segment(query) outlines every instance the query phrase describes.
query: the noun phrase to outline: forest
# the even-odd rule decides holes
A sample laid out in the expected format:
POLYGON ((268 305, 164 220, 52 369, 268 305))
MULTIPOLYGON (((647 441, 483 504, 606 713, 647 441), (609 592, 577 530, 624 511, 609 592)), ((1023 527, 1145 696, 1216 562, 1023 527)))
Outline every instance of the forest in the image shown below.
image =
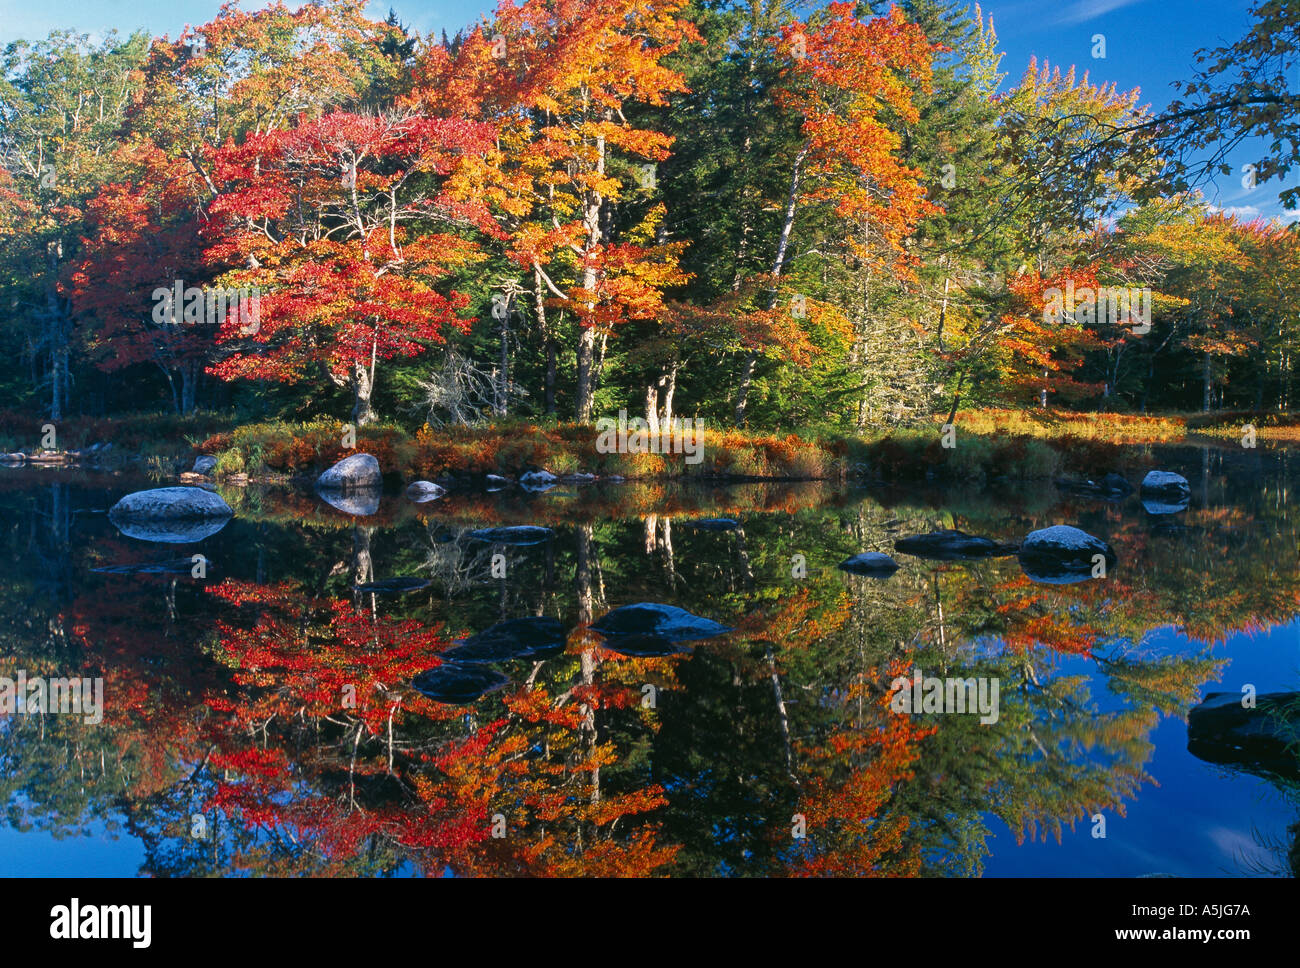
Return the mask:
MULTIPOLYGON (((416 29, 416 11, 319 0, 220 9, 176 35, 60 30, 0 50, 0 355, 0 665, 0 874, 178 877, 531 876, 548 877, 1187 876, 1300 873, 1300 532, 1293 344, 1299 339, 1300 0, 1253 0, 1241 31, 1206 43, 1170 91, 1123 90, 1106 80, 1105 32, 1080 20, 1079 63, 1012 62, 989 10, 962 0, 802 3, 791 0, 508 0, 458 31, 416 29), (922 677, 993 684, 997 712, 894 705, 890 694, 922 677), (56 688, 74 680, 103 692, 94 719, 55 708, 56 688), (33 681, 48 691, 34 706, 11 699, 33 681)), ((1075 917, 1107 928, 1090 893, 1075 917)))
POLYGON ((350 0, 242 12, 233 2, 178 38, 56 33, 4 48, 0 84, 0 351, 14 363, 0 377, 0 433, 9 449, 33 446, 45 425, 102 428, 146 414, 156 434, 208 435, 254 424, 291 441, 315 422, 387 429, 401 438, 468 427, 562 428, 626 411, 656 429, 688 416, 720 431, 868 438, 988 412, 1105 415, 1252 413, 1259 423, 1289 423, 1300 239, 1285 219, 1247 221, 1206 201, 1207 177, 1239 178, 1226 153, 1249 137, 1272 146, 1239 177, 1295 208, 1298 116, 1289 82, 1300 16, 1295 2, 1258 2, 1247 34, 1228 47, 1207 50, 1163 111, 1070 65, 1004 63, 992 17, 955 0, 825 4, 809 11, 782 0, 504 0, 493 15, 450 36, 417 36, 393 12, 376 21, 350 0))

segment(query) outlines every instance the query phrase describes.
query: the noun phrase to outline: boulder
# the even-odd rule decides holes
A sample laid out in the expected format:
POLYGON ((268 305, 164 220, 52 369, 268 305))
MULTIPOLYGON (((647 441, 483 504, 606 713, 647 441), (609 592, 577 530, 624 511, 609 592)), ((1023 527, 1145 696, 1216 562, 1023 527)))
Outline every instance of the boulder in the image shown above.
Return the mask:
POLYGON ((544 470, 529 472, 522 475, 519 480, 521 486, 530 491, 543 491, 554 487, 558 482, 558 477, 544 470))
POLYGON ((507 478, 494 474, 486 474, 485 479, 486 488, 489 492, 497 491, 509 486, 510 482, 507 478))
POLYGON ((1134 489, 1127 479, 1117 473, 1109 473, 1099 479, 1062 479, 1055 482, 1058 488, 1069 493, 1085 496, 1114 500, 1126 497, 1132 493, 1134 489))
POLYGON ((623 640, 624 644, 646 644, 643 640, 648 636, 674 643, 709 638, 728 633, 733 630, 712 620, 698 616, 678 607, 655 603, 636 603, 615 609, 591 624, 590 628, 612 642, 623 640))
POLYGON ((925 558, 939 560, 959 560, 1006 556, 1017 553, 1017 545, 998 542, 986 537, 969 535, 958 530, 939 530, 928 534, 905 537, 894 542, 895 551, 925 558))
POLYGON ((1146 475, 1141 484, 1141 494, 1144 499, 1148 497, 1159 499, 1166 503, 1177 504, 1189 498, 1191 491, 1189 483, 1183 476, 1172 472, 1152 470, 1146 475))
POLYGON ((839 564, 839 568, 854 574, 864 575, 877 578, 887 578, 900 568, 899 564, 889 555, 876 552, 864 552, 846 559, 839 564))
POLYGON ((1293 752, 1300 743, 1300 692, 1258 694, 1253 708, 1243 708, 1241 692, 1212 692, 1188 713, 1188 752, 1207 762, 1234 767, 1259 775, 1300 779, 1300 758, 1293 752))
POLYGON ((206 455, 197 456, 192 469, 192 473, 206 476, 210 476, 214 471, 217 464, 217 457, 206 455))
POLYGON ((1117 558, 1111 546, 1100 539, 1072 526, 1059 525, 1031 532, 1020 545, 1018 556, 1022 569, 1032 580, 1054 584, 1067 584, 1087 580, 1093 577, 1096 556, 1101 555, 1107 570, 1115 565, 1117 558))
POLYGON ((378 460, 372 454, 358 453, 342 459, 320 475, 316 483, 317 491, 337 491, 376 490, 382 488, 382 474, 378 460))
POLYGON ((408 485, 405 492, 408 499, 416 503, 426 503, 443 497, 446 493, 446 489, 435 483, 425 480, 418 480, 408 485))
POLYGON ((230 518, 234 512, 220 495, 209 489, 197 487, 167 487, 130 493, 120 499, 109 511, 110 520, 166 521, 171 520, 224 518, 230 518))
POLYGON ((509 678, 495 670, 479 665, 464 665, 454 662, 444 662, 440 665, 419 674, 412 680, 412 687, 427 697, 439 702, 450 704, 466 704, 474 702, 484 695, 502 688, 510 682, 509 678))
POLYGON ((561 622, 552 618, 531 616, 498 623, 465 640, 443 654, 445 660, 470 664, 491 663, 523 658, 538 658, 556 655, 564 650, 567 640, 567 629, 561 622))
POLYGON ((131 493, 119 500, 108 512, 109 519, 123 534, 142 540, 165 543, 187 543, 199 541, 221 530, 233 515, 233 511, 223 499, 213 491, 197 487, 168 487, 131 493))

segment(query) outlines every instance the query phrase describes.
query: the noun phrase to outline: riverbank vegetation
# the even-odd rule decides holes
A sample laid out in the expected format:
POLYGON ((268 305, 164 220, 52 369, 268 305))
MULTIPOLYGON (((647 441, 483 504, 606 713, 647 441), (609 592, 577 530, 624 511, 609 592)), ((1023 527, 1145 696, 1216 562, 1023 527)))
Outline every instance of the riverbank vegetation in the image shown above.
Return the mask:
POLYGON ((1197 191, 1224 135, 1270 135, 1279 147, 1250 170, 1261 198, 1295 166, 1295 111, 1251 109, 1298 101, 1277 58, 1299 29, 1291 8, 1265 3, 1252 11, 1253 32, 1208 60, 1161 112, 1066 65, 1004 65, 992 19, 953 0, 914 0, 874 11, 834 2, 800 15, 783 1, 707 4, 675 0, 506 0, 494 15, 449 37, 417 36, 395 15, 375 21, 350 2, 327 0, 300 8, 222 9, 212 21, 173 37, 62 34, 9 45, 0 56, 0 352, 21 363, 0 373, 6 448, 31 448, 51 423, 67 448, 98 439, 161 454, 181 440, 217 457, 223 473, 298 473, 328 457, 344 422, 397 473, 518 472, 822 477, 919 458, 918 474, 942 462, 989 476, 1047 475, 1063 441, 1173 441, 1192 434, 1238 437, 1248 417, 1263 439, 1291 439, 1300 244, 1292 227, 1213 208, 1197 191), (697 465, 649 454, 593 452, 591 424, 624 411, 660 427, 688 415, 708 427, 706 457, 697 465), (943 462, 928 459, 946 423, 958 427, 956 451, 943 462), (1243 88, 1226 63, 1247 64, 1256 83, 1243 88))

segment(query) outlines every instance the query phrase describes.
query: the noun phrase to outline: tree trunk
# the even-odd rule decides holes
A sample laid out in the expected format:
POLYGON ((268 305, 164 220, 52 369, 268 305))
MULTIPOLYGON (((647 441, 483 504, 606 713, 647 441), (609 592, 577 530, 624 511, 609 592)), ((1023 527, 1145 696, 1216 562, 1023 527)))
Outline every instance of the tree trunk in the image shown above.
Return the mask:
MULTIPOLYGON (((593 312, 598 279, 596 267, 588 258, 584 269, 582 287, 586 294, 586 305, 589 320, 580 320, 580 331, 578 349, 576 418, 579 423, 589 423, 591 419, 595 387, 595 352, 596 332, 589 319, 593 312)), ((587 233, 585 256, 590 256, 599 246, 603 237, 601 222, 604 198, 599 192, 588 192, 584 215, 584 223, 587 233)), ((596 175, 603 176, 605 172, 605 140, 603 135, 597 138, 596 175)))
POLYGON ((660 381, 663 388, 661 399, 661 411, 662 423, 670 429, 674 418, 674 398, 680 362, 674 360, 665 378, 660 381))
POLYGON ((1211 353, 1205 352, 1203 356, 1203 392, 1202 411, 1208 413, 1211 407, 1212 368, 1211 353))
MULTIPOLYGON (((785 262, 797 208, 802 165, 808 152, 807 147, 802 147, 796 157, 793 166, 790 187, 775 259, 772 271, 774 288, 781 275, 785 262)), ((738 427, 745 426, 748 394, 758 358, 758 352, 752 349, 747 355, 742 369, 740 385, 737 391, 734 420, 738 427)), ((774 309, 779 298, 775 287, 768 309, 774 309)))
POLYGON ((555 389, 557 358, 557 344, 550 330, 546 313, 544 286, 539 268, 534 265, 534 299, 539 329, 544 341, 545 351, 544 395, 544 413, 550 417, 556 414, 555 389))
POLYGON ((56 284, 63 252, 61 240, 48 243, 46 251, 47 269, 46 292, 47 328, 51 357, 51 419, 57 422, 64 417, 66 406, 69 355, 67 326, 64 312, 59 300, 56 284))
POLYGON ((372 373, 364 364, 358 363, 354 367, 353 383, 354 397, 354 407, 352 413, 353 423, 358 427, 365 425, 373 420, 373 412, 371 406, 371 398, 373 390, 372 373))
POLYGON ((645 411, 645 419, 650 433, 657 437, 659 433, 658 404, 658 390, 655 382, 650 382, 645 387, 644 407, 645 411))
POLYGON ((575 409, 575 419, 580 423, 589 423, 591 419, 594 396, 593 376, 594 366, 594 354, 596 334, 594 328, 587 326, 582 328, 579 338, 577 360, 577 397, 575 409))

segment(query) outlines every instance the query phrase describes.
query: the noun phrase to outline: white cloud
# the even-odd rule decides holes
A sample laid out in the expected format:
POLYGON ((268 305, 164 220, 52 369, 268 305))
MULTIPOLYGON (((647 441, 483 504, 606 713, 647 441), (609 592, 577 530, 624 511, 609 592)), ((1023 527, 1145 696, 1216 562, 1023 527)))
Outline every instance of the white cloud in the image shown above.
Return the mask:
POLYGON ((1143 0, 1080 0, 1064 10, 1055 22, 1059 24, 1079 24, 1119 9, 1141 2, 1143 0))

